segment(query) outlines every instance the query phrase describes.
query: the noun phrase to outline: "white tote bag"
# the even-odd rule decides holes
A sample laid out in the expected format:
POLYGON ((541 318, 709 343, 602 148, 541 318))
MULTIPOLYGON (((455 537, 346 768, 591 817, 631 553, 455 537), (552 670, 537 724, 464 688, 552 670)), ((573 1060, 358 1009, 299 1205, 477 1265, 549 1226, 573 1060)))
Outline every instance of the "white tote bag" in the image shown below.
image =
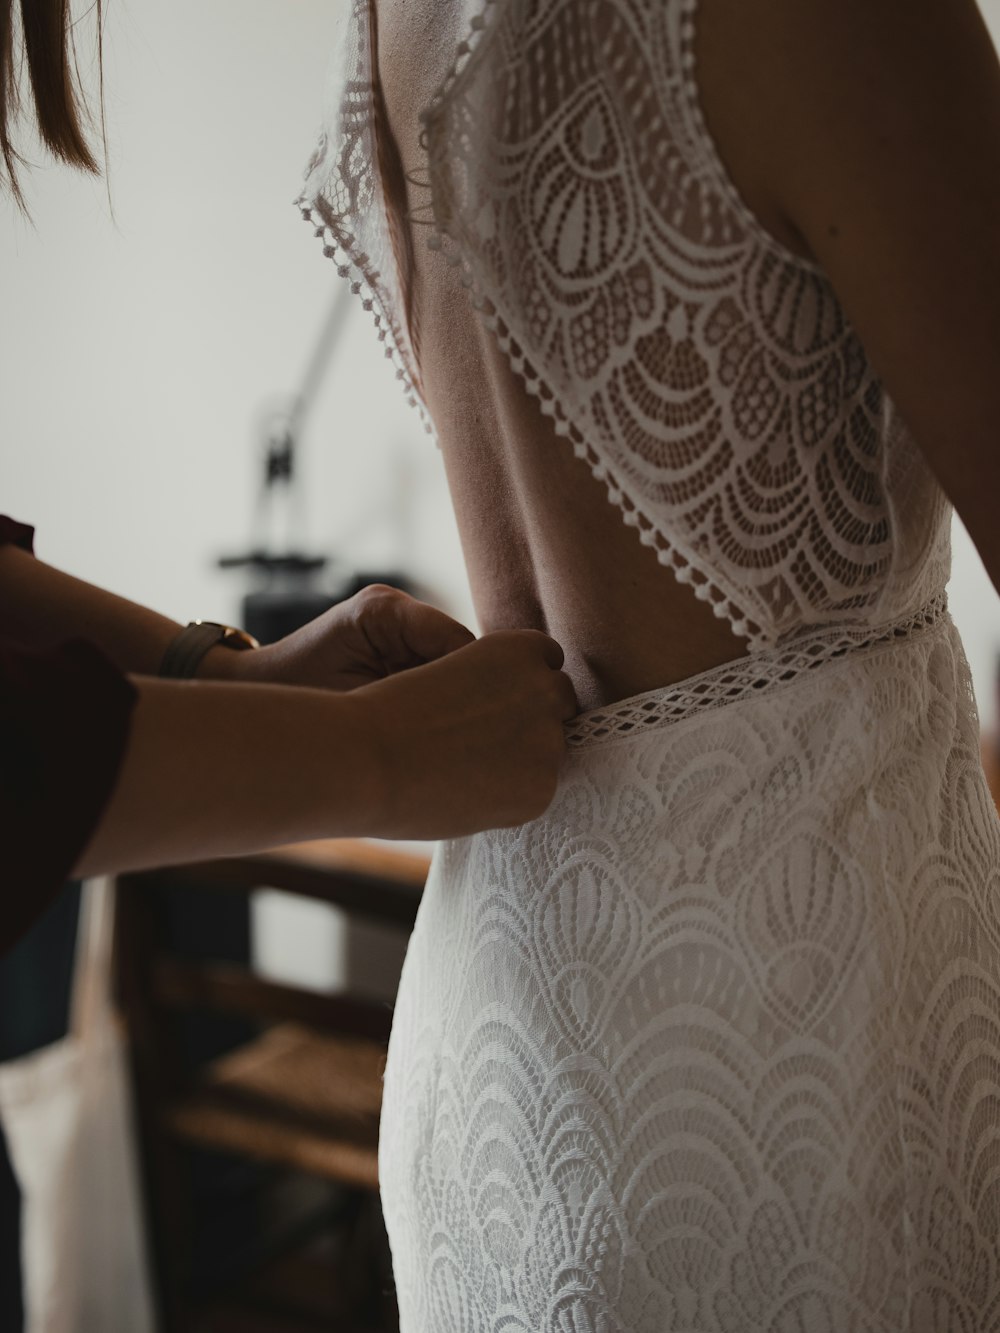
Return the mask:
POLYGON ((124 1045, 112 1006, 110 974, 114 884, 110 879, 93 879, 83 885, 68 1036, 28 1056, 0 1065, 0 1114, 12 1166, 22 1194, 22 1264, 26 1333, 150 1333, 153 1327, 124 1045))

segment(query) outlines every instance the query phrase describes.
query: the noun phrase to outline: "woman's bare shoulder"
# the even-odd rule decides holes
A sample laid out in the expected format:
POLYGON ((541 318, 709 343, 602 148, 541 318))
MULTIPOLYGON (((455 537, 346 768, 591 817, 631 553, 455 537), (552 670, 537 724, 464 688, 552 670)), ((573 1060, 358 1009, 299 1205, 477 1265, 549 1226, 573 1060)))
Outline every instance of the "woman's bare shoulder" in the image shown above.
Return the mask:
POLYGON ((700 90, 709 123, 729 165, 775 214, 787 209, 786 223, 808 222, 811 211, 828 209, 831 183, 849 171, 859 183, 870 184, 888 170, 888 181, 902 185, 945 156, 976 167, 1000 130, 1000 65, 976 0, 855 0, 698 0, 696 41, 700 90))
POLYGON ((970 531, 993 581, 1000 588, 1000 531, 994 518, 1000 490, 1000 145, 1000 63, 976 0, 771 0, 699 0, 696 45, 701 98, 721 155, 765 222, 778 217, 820 263, 926 459, 970 531))

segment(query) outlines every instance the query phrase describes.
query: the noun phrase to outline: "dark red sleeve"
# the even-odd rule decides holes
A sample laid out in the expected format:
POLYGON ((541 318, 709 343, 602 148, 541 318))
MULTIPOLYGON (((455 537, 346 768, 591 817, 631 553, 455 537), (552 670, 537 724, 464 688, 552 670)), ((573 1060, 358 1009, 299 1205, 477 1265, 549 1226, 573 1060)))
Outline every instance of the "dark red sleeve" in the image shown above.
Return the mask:
POLYGON ((12 543, 33 554, 33 544, 34 530, 31 526, 19 523, 9 517, 0 515, 0 544, 12 543))
MULTIPOLYGON (((0 847, 0 953, 4 953, 48 906, 68 877, 94 830, 113 789, 124 752, 137 692, 125 676, 91 643, 78 638, 44 651, 28 650, 0 637, 0 825, 3 831, 0 847)), ((0 516, 0 544, 11 541, 31 551, 32 529, 0 516)))

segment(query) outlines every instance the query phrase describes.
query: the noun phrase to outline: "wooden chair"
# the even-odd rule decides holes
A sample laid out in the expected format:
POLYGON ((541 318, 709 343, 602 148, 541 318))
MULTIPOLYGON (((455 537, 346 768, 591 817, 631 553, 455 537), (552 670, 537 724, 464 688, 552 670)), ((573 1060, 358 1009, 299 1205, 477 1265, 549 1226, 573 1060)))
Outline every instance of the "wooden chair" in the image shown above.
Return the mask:
POLYGON ((407 936, 413 925, 430 859, 377 844, 344 840, 119 877, 116 916, 116 967, 120 1002, 129 1037, 154 1282, 158 1292, 163 1333, 294 1333, 313 1329, 339 1333, 398 1330, 388 1249, 378 1200, 377 1130, 392 1005, 349 993, 318 993, 262 979, 243 966, 206 957, 178 956, 171 944, 165 906, 186 893, 193 914, 212 892, 245 894, 265 886, 338 906, 351 917, 392 927, 407 936), (201 1038, 210 1015, 236 1025, 207 1060, 190 1058, 191 1034, 201 1038), (215 1253, 209 1270, 201 1259, 208 1216, 215 1253), (210 1188, 196 1181, 192 1164, 208 1160, 210 1188))

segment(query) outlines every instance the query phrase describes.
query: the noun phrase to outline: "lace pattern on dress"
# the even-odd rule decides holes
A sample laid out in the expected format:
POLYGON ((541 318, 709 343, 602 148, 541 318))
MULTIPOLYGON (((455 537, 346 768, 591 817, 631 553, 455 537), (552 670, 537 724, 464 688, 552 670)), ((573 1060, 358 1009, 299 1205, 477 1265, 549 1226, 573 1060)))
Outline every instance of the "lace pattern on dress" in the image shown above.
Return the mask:
POLYGON ((392 248, 383 223, 384 213, 377 167, 376 122, 372 101, 371 38, 369 24, 369 0, 356 0, 348 7, 345 3, 334 38, 335 65, 330 74, 326 125, 305 170, 305 184, 294 202, 323 244, 323 254, 334 261, 338 275, 349 281, 351 290, 370 314, 409 404, 417 408, 426 433, 435 434, 419 389, 419 378, 401 313, 402 308, 392 248))
POLYGON ((385 1071, 379 1143, 379 1180, 404 1333, 998 1333, 1000 1319, 1000 824, 981 766, 967 662, 952 618, 944 615, 933 628, 799 675, 787 690, 703 713, 683 726, 568 755, 552 805, 539 820, 444 843, 436 853, 402 971, 385 1071))
POLYGON ((647 546, 757 653, 808 625, 867 621, 922 604, 941 588, 936 554, 949 518, 937 484, 904 430, 822 270, 786 250, 755 220, 724 170, 701 115, 695 83, 693 37, 697 0, 614 0, 593 8, 572 0, 487 0, 423 119, 437 235, 431 240, 457 272, 514 370, 647 546), (895 515, 885 491, 890 448, 907 454, 907 495, 920 516, 895 515))
MULTIPOLYGON (((702 114, 696 82, 694 38, 698 0, 531 0, 483 0, 443 82, 421 117, 433 230, 429 242, 454 269, 515 372, 645 545, 756 653, 790 640, 806 626, 882 621, 924 604, 946 585, 951 507, 895 410, 821 269, 786 250, 754 217, 725 170, 702 114)), ((410 339, 377 167, 369 0, 352 0, 349 39, 341 42, 324 133, 298 204, 375 319, 401 382, 432 433, 410 339)))
POLYGON ((801 639, 789 646, 715 667, 672 685, 651 691, 584 713, 565 726, 566 745, 577 749, 606 743, 626 735, 649 732, 679 722, 695 714, 736 703, 751 696, 758 697, 848 653, 877 650, 897 640, 908 638, 939 623, 947 611, 947 596, 944 592, 913 614, 885 626, 868 629, 847 629, 839 627, 801 639))

